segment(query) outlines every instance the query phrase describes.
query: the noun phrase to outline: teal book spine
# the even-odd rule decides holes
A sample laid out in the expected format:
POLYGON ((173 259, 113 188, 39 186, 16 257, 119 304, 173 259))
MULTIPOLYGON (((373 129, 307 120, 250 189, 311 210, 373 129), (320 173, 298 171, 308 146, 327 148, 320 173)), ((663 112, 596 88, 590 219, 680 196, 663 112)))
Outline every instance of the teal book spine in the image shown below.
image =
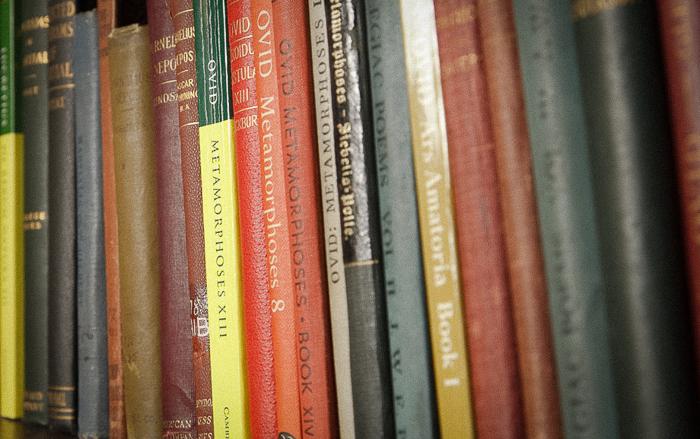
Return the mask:
POLYGON ((594 214, 592 182, 580 86, 573 25, 568 4, 557 0, 515 0, 514 6, 519 52, 525 96, 526 112, 532 153, 540 231, 543 247, 553 337, 565 436, 569 438, 617 438, 617 429, 605 300, 603 293, 601 266, 594 214))
POLYGON ((374 136, 385 291, 386 291, 394 407, 394 417, 397 438, 437 438, 435 393, 432 377, 432 359, 428 327, 424 277, 419 236, 418 213, 413 166, 411 130, 399 1, 367 0, 365 12, 367 24, 367 39, 372 99, 374 136))

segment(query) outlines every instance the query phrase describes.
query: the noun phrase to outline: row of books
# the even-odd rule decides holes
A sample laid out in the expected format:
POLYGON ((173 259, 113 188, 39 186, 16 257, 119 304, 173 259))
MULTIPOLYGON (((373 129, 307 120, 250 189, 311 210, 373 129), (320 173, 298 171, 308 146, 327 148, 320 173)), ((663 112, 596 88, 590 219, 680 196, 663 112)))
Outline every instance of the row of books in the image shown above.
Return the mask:
POLYGON ((700 349, 700 267, 698 155, 700 144, 700 4, 695 0, 119 0, 0 0, 0 415, 87 438, 618 438, 698 438, 698 369, 700 349))

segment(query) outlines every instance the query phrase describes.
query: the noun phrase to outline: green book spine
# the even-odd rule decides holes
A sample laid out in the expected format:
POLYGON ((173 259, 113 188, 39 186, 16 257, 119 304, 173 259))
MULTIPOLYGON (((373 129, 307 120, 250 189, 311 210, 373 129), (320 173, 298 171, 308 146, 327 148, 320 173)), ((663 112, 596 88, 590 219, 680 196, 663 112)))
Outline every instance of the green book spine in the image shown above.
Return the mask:
POLYGON ((692 366, 693 361, 679 213, 671 140, 655 4, 654 0, 614 1, 573 0, 571 4, 575 25, 577 49, 590 151, 605 293, 608 309, 613 372, 621 438, 683 438, 698 437, 697 398, 692 366))
POLYGON ((602 289, 602 276, 594 214, 592 183, 575 45, 573 25, 568 4, 557 0, 515 0, 514 8, 523 77, 527 116, 535 177, 540 230, 542 239, 561 403, 565 433, 567 438, 617 438, 617 426, 607 328, 606 304, 602 289))
POLYGON ((382 242, 384 281, 387 298, 387 312, 391 358, 395 425, 397 438, 437 438, 434 385, 432 379, 432 360, 427 318, 423 269, 419 236, 418 214, 413 167, 411 132, 400 9, 398 1, 367 0, 365 13, 367 18, 367 39, 374 124, 374 135, 382 242))
POLYGON ((9 0, 0 0, 0 389, 0 416, 11 418, 18 418, 22 416, 22 404, 24 372, 23 312, 22 201, 22 168, 23 140, 19 123, 16 93, 19 88, 15 68, 18 52, 16 45, 17 30, 16 20, 20 2, 9 0))

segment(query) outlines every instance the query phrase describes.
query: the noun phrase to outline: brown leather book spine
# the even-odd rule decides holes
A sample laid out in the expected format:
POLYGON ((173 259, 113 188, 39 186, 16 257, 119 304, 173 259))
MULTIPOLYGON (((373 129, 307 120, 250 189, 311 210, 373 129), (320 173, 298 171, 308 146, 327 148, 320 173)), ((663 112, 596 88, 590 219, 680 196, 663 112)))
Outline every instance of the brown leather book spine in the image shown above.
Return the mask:
POLYGON ((131 438, 158 438, 161 434, 161 396, 159 255, 157 210, 156 158, 151 91, 151 62, 147 26, 131 25, 114 29, 109 38, 109 58, 114 149, 117 210, 120 256, 120 288, 122 311, 122 346, 124 362, 124 389, 127 436, 131 438))
POLYGON ((177 82, 177 88, 179 107, 179 128, 181 143, 181 161, 183 184, 187 262, 189 273, 189 288, 192 324, 193 350, 193 362, 196 428, 199 439, 213 436, 211 374, 209 350, 206 274, 204 248, 204 233, 202 211, 202 193, 200 168, 199 123, 195 55, 193 0, 174 0, 170 5, 175 31, 177 82))
POLYGON ((658 11, 660 16, 661 32, 664 49, 666 72, 678 173, 685 237, 686 258, 692 301, 693 326, 695 333, 695 346, 696 362, 700 365, 700 208, 700 120, 700 4, 695 0, 658 0, 658 11))
POLYGON ((528 438, 562 438, 561 419, 553 354, 553 343, 550 328, 549 313, 542 252, 539 237, 530 153, 512 7, 510 0, 477 0, 477 16, 479 23, 494 141, 500 203, 503 214, 504 238, 506 249, 506 262, 509 278, 522 390, 525 428, 528 438))
POLYGON ((119 285, 119 263, 114 160, 114 151, 112 135, 112 119, 108 48, 108 37, 115 25, 115 0, 98 0, 97 5, 99 20, 99 51, 100 87, 103 175, 103 203, 106 282, 107 294, 107 309, 109 385, 109 424, 110 438, 121 439, 126 438, 126 431, 123 392, 121 311, 119 285))
POLYGON ((282 139, 285 155, 289 230, 291 241, 290 247, 297 312, 297 336, 299 388, 302 420, 302 438, 337 438, 337 425, 328 303, 321 225, 319 183, 316 148, 313 94, 310 60, 308 17, 306 3, 293 0, 276 0, 273 5, 279 93, 282 124, 282 139))
POLYGON ((476 0, 435 0, 435 6, 441 67, 441 81, 443 89, 455 211, 458 244, 472 387, 472 393, 477 435, 481 437, 518 438, 524 436, 518 366, 510 294, 506 269, 501 209, 499 203, 494 143, 476 11, 476 0))
POLYGON ((152 104, 155 124, 158 200, 158 218, 160 261, 161 360, 162 368, 161 384, 162 400, 162 438, 192 439, 196 437, 193 365, 188 274, 185 244, 185 225, 179 125, 179 107, 177 94, 175 33, 172 16, 167 0, 154 0, 147 3, 152 62, 152 104))

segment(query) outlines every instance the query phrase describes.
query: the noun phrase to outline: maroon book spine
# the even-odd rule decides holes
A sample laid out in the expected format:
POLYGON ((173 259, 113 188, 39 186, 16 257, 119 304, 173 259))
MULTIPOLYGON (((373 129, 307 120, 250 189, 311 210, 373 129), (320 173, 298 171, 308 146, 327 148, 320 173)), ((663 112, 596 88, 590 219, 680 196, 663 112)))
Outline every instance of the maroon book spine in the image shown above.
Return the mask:
POLYGON ((167 0, 152 0, 147 3, 147 9, 152 58, 152 103, 155 123, 158 201, 158 227, 160 262, 161 351, 162 431, 162 438, 183 438, 194 439, 196 434, 194 422, 195 411, 188 275, 185 242, 185 228, 182 172, 181 167, 181 147, 179 131, 178 99, 176 83, 176 58, 175 31, 167 0))
POLYGON ((477 434, 481 437, 518 438, 524 436, 516 347, 508 281, 505 265, 505 254, 493 138, 476 12, 476 0, 435 0, 435 6, 441 67, 441 79, 444 98, 455 211, 460 212, 456 217, 457 236, 468 342, 473 403, 477 434))
MULTIPOLYGON (((658 11, 660 16, 661 32, 664 49, 666 72, 678 173, 685 238, 686 257, 692 302, 693 325, 695 333, 695 343, 696 363, 700 366, 700 3, 696 0, 658 0, 658 11)), ((700 368, 698 368, 698 381, 700 384, 700 368)))

